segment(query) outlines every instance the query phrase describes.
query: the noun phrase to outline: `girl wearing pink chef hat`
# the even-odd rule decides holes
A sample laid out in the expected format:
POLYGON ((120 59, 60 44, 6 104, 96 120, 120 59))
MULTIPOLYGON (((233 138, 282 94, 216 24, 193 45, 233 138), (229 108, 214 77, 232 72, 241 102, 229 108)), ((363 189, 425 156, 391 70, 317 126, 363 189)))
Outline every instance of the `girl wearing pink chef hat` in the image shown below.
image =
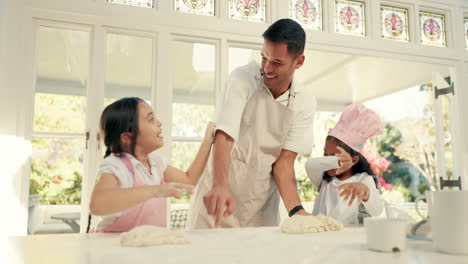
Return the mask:
POLYGON ((313 184, 317 187, 319 194, 316 198, 312 214, 316 215, 321 214, 335 218, 345 224, 357 224, 362 223, 362 218, 369 215, 374 216, 380 215, 384 208, 384 202, 380 195, 380 188, 378 178, 372 171, 368 162, 360 152, 367 139, 381 133, 383 129, 383 125, 378 115, 373 111, 360 104, 355 103, 348 106, 344 109, 336 126, 328 132, 324 148, 324 157, 320 158, 309 159, 305 164, 306 171, 313 184))

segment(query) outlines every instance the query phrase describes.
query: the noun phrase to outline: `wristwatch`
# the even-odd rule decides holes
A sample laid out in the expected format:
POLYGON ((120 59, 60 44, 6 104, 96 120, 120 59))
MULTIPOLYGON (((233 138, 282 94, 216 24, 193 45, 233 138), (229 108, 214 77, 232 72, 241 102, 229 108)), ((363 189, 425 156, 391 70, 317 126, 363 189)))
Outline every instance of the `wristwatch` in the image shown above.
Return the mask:
POLYGON ((299 206, 296 206, 290 210, 288 215, 290 216, 288 217, 291 217, 299 211, 304 209, 302 205, 297 205, 299 206))

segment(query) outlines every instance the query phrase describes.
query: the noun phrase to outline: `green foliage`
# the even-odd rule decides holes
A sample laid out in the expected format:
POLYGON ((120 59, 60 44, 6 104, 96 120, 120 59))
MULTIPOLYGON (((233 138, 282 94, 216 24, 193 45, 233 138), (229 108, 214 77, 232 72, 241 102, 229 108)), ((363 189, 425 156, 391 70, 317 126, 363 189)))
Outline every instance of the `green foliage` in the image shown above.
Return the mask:
POLYGON ((35 132, 49 132, 72 133, 83 133, 85 125, 85 112, 86 106, 85 97, 81 96, 36 93, 35 98, 34 121, 34 126, 33 128, 35 132))
POLYGON ((296 179, 297 183, 298 191, 301 201, 313 201, 318 194, 317 189, 312 185, 310 180, 307 176, 298 178, 296 179))
POLYGON ((81 188, 83 164, 82 163, 82 152, 84 147, 81 140, 60 139, 40 138, 33 138, 33 147, 35 152, 32 157, 31 165, 30 188, 30 194, 39 194, 41 204, 80 204, 81 198, 81 188))
POLYGON ((422 194, 423 194, 428 190, 430 190, 430 186, 427 184, 420 184, 418 187, 418 191, 422 194))
POLYGON ((395 145, 402 141, 402 135, 399 129, 390 123, 385 123, 384 130, 382 134, 372 138, 370 140, 371 143, 376 146, 378 156, 384 157, 393 164, 393 163, 397 163, 403 160, 399 157, 394 155, 395 149, 395 145))
POLYGON ((412 195, 410 190, 406 187, 402 185, 394 185, 392 191, 400 192, 403 196, 405 201, 414 201, 414 199, 412 195))
MULTIPOLYGON (((32 141, 33 147, 33 153, 31 157, 30 194, 39 194, 41 204, 80 204, 81 198, 83 165, 84 137, 56 138, 44 138, 34 137, 32 141)), ((81 96, 76 96, 36 93, 35 100, 34 125, 34 132, 81 133, 84 131, 85 107, 85 98, 81 96)))

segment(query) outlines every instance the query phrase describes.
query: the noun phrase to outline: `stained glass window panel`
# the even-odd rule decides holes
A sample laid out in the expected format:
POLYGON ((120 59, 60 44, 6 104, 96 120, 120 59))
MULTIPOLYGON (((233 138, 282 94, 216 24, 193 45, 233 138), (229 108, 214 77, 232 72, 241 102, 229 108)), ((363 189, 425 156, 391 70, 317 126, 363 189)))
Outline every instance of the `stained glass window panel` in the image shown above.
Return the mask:
POLYGON ((354 1, 336 0, 335 3, 335 32, 343 34, 353 35, 358 36, 365 36, 365 6, 363 2, 354 1))
POLYGON ((445 25, 445 16, 443 15, 424 12, 420 12, 421 39, 421 43, 425 45, 439 46, 444 47, 446 46, 445 25))
POLYGON ((385 6, 381 6, 382 31, 382 37, 385 39, 395 40, 407 42, 409 41, 408 26, 408 9, 397 8, 385 6))
POLYGON ((464 21, 464 27, 465 43, 465 48, 468 49, 468 18, 465 18, 464 21))
POLYGON ((201 15, 214 16, 215 12, 214 11, 214 0, 175 0, 175 10, 181 12, 194 14, 201 15))
POLYGON ((138 6, 142 7, 153 8, 154 2, 154 0, 108 0, 108 2, 118 4, 128 5, 133 6, 138 6))
POLYGON ((230 17, 233 19, 243 20, 255 22, 265 22, 265 0, 230 0, 229 13, 230 17))
POLYGON ((299 23, 306 29, 318 30, 322 30, 322 9, 321 0, 292 0, 290 6, 290 18, 291 18, 299 23))

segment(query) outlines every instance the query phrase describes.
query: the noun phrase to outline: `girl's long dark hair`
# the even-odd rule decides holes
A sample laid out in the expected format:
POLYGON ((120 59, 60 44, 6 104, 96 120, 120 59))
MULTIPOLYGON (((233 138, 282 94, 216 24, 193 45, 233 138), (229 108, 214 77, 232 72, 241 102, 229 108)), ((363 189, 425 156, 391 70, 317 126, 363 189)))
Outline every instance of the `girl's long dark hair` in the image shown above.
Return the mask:
POLYGON ((135 144, 138 133, 139 124, 138 123, 138 104, 141 102, 145 102, 141 99, 136 97, 127 97, 118 100, 107 106, 102 113, 100 121, 100 129, 103 135, 104 140, 104 144, 106 147, 106 152, 104 157, 108 156, 112 153, 118 155, 123 151, 121 144, 121 134, 129 132, 131 133, 130 153, 134 155, 135 144))
MULTIPOLYGON (((363 155, 352 148, 340 140, 332 136, 328 136, 325 140, 332 140, 337 144, 335 145, 339 146, 349 153, 351 157, 355 156, 359 156, 359 161, 353 166, 351 168, 353 175, 357 174, 358 173, 364 173, 364 172, 371 176, 374 180, 377 189, 380 189, 380 185, 378 177, 375 174, 372 170, 370 165, 369 163, 363 155)), ((328 175, 326 171, 323 175, 323 180, 329 182, 332 180, 332 176, 328 175)))

